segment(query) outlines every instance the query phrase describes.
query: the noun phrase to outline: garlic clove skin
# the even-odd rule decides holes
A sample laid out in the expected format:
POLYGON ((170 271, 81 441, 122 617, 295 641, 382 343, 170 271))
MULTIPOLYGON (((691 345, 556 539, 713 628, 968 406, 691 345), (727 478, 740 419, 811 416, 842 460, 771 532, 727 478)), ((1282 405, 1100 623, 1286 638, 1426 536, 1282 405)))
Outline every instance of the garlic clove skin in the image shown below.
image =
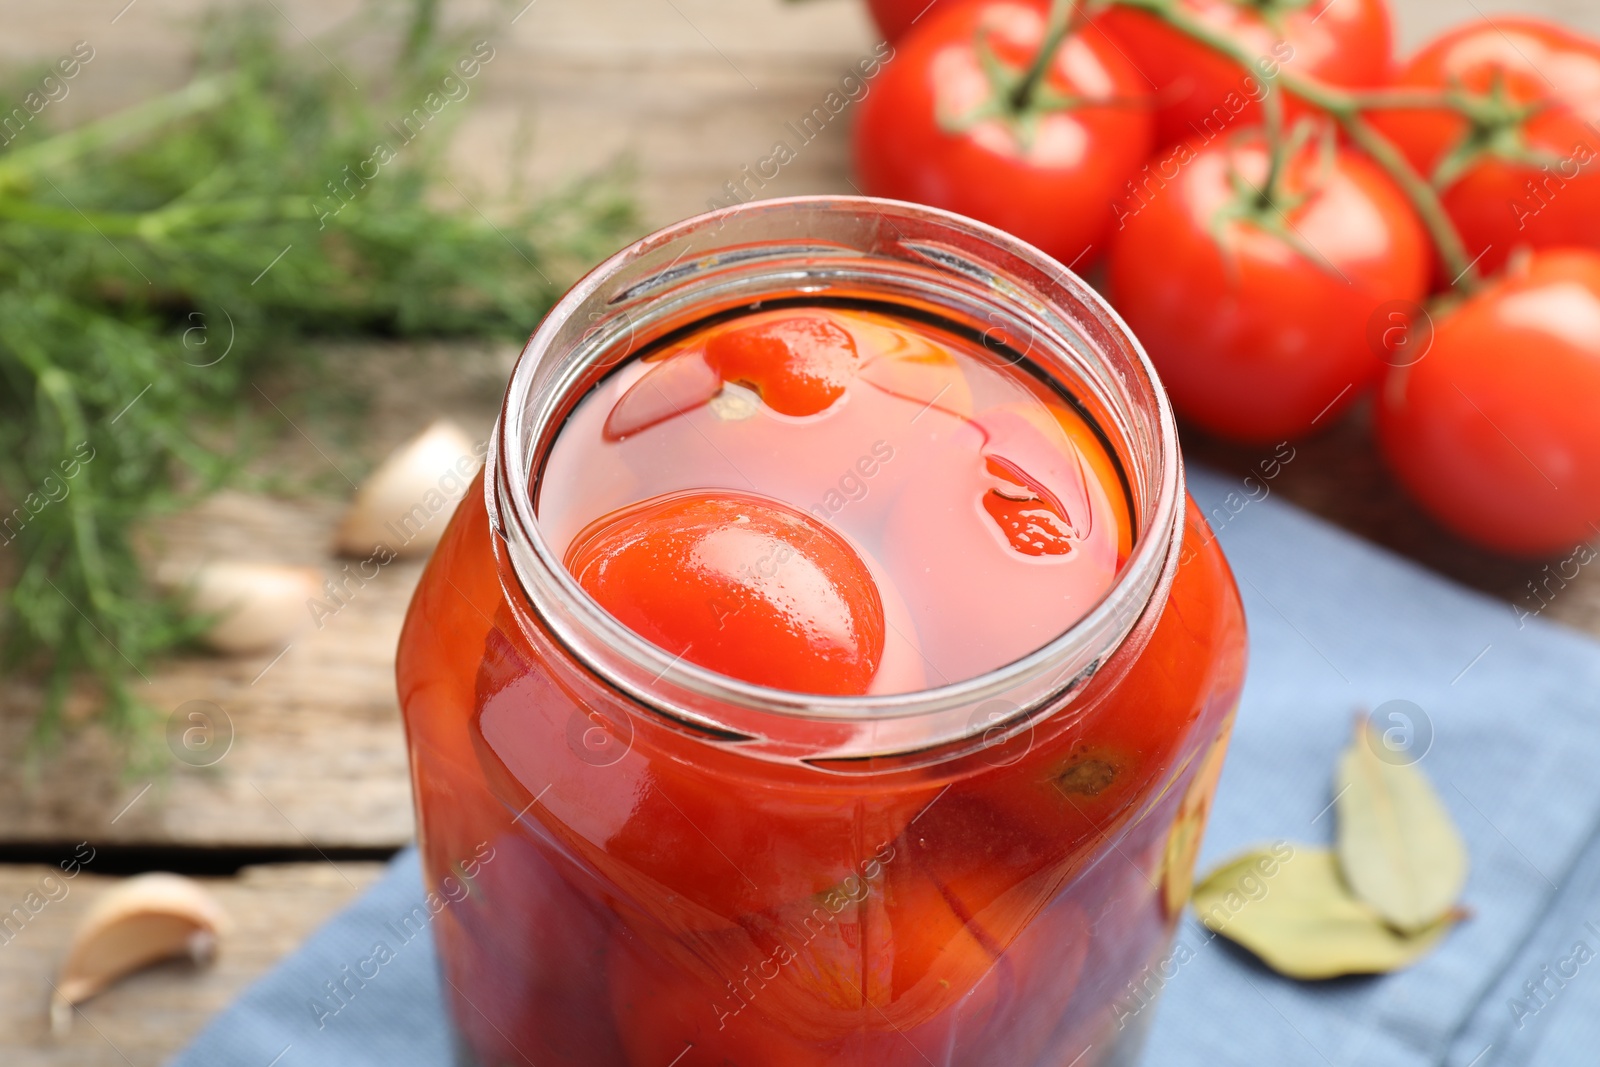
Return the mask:
POLYGON ((230 920, 208 892, 192 879, 167 873, 151 873, 125 879, 99 897, 81 919, 56 983, 51 1006, 52 1028, 60 1033, 70 1025, 72 1007, 97 994, 120 979, 157 962, 175 958, 188 958, 200 964, 213 959, 219 937, 226 932, 230 920))
POLYGON ((361 486, 337 528, 334 547, 341 555, 367 557, 381 546, 398 558, 425 557, 439 541, 451 513, 482 463, 482 452, 459 426, 446 420, 437 420, 415 438, 395 450, 361 486))
POLYGON ((188 609, 196 615, 217 616, 212 625, 199 639, 210 648, 230 655, 280 649, 312 618, 306 602, 322 595, 323 575, 316 568, 240 561, 219 561, 201 565, 180 582, 169 583, 188 591, 188 609))

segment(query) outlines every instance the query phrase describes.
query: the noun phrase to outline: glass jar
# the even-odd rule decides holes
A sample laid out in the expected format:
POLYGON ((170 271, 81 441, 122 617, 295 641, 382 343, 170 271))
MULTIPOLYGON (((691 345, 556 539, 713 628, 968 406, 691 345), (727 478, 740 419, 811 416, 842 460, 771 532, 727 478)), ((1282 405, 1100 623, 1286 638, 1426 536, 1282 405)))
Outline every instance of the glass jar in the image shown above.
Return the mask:
POLYGON ((803 198, 741 205, 672 226, 620 252, 571 289, 530 339, 514 372, 480 482, 461 505, 418 587, 401 637, 398 666, 434 933, 465 1063, 640 1067, 712 1065, 1100 1065, 1132 1063, 1148 1020, 1151 978, 1183 906, 1244 671, 1244 623, 1233 578, 1199 512, 1186 497, 1172 411, 1139 344, 1089 286, 1034 249, 992 228, 925 207, 858 198, 803 198), (750 685, 673 657, 621 627, 580 589, 540 534, 537 507, 541 463, 566 416, 597 380, 660 337, 757 301, 799 297, 865 299, 981 335, 997 361, 1026 364, 1061 387, 1103 432, 1123 469, 1136 527, 1131 555, 1106 596, 1041 649, 990 673, 920 692, 858 697, 809 696, 750 685))

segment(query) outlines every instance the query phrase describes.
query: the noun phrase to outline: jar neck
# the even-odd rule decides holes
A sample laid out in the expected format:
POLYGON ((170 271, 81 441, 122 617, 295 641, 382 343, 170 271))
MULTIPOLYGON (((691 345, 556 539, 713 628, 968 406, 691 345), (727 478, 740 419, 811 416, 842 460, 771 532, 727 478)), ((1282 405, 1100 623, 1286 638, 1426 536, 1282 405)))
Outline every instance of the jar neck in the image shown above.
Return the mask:
POLYGON ((508 601, 522 626, 553 638, 588 673, 674 723, 763 758, 832 764, 937 749, 1070 710, 1076 694, 1126 642, 1146 640, 1176 571, 1182 524, 1183 479, 1171 409, 1141 348, 1107 304, 1080 279, 1029 245, 968 219, 920 206, 853 196, 752 202, 688 220, 646 238, 595 268, 554 307, 521 353, 496 427, 485 479, 486 502, 508 601), (1104 598, 1052 642, 997 670, 936 688, 892 695, 832 697, 770 689, 718 674, 674 656, 634 634, 597 605, 574 580, 540 530, 535 505, 542 462, 567 416, 597 381, 668 333, 757 301, 797 297, 874 301, 937 317, 1001 343, 1070 390, 1104 434, 1126 472, 1135 526, 1133 551, 1104 598))

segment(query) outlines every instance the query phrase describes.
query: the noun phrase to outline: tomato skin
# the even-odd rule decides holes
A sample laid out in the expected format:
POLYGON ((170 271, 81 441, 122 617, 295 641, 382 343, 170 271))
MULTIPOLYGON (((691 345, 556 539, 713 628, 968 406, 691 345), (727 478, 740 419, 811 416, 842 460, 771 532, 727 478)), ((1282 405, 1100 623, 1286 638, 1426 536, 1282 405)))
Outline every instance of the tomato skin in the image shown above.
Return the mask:
POLYGON ((593 1009, 606 1001, 612 919, 601 903, 574 887, 523 834, 510 830, 478 847, 469 894, 438 912, 431 932, 446 958, 477 945, 485 955, 480 966, 458 972, 443 993, 455 1004, 455 1021, 489 1062, 534 1062, 565 1067, 594 1062, 595 1057, 621 1058, 621 1050, 608 1018, 593 1009), (541 1011, 526 1010, 534 1002, 543 1006, 541 1011))
MULTIPOLYGON (((930 8, 929 0, 867 0, 867 6, 874 22, 887 41, 895 43, 923 21, 922 14, 930 8)), ((955 6, 960 0, 938 0, 938 8, 955 6)))
POLYGON ((1431 252, 1425 231, 1403 194, 1377 167, 1353 151, 1338 147, 1325 174, 1319 146, 1310 145, 1287 166, 1284 202, 1305 197, 1285 210, 1289 234, 1315 249, 1315 259, 1250 220, 1232 219, 1212 227, 1218 213, 1236 198, 1229 174, 1231 166, 1252 186, 1263 183, 1268 159, 1260 137, 1192 143, 1179 149, 1177 175, 1127 216, 1111 247, 1108 281, 1111 299, 1148 350, 1180 415, 1218 436, 1249 444, 1272 444, 1329 425, 1380 373, 1384 364, 1366 337, 1369 318, 1389 300, 1419 301, 1425 293, 1431 252))
MULTIPOLYGON (((1155 89, 1158 144, 1169 145, 1198 136, 1215 137, 1225 129, 1242 128, 1262 122, 1260 101, 1266 87, 1261 73, 1273 76, 1278 69, 1307 76, 1340 88, 1374 87, 1386 84, 1392 73, 1392 19, 1387 0, 1314 0, 1305 6, 1276 12, 1270 16, 1283 29, 1277 30, 1258 6, 1225 0, 1178 0, 1177 9, 1247 48, 1261 59, 1262 68, 1251 72, 1141 10, 1113 5, 1095 17, 1095 24, 1113 40, 1155 89)), ((1285 115, 1291 120, 1312 110, 1305 102, 1289 97, 1285 115)))
POLYGON ((673 1062, 682 1067, 811 1067, 821 1058, 803 1042, 766 1024, 757 1012, 733 1011, 729 991, 694 981, 662 961, 621 929, 611 949, 610 986, 612 1010, 621 1024, 619 1031, 632 1067, 655 1067, 673 1062))
MULTIPOLYGON (((1133 672, 1120 683, 1137 691, 1134 705, 1142 709, 1184 709, 1180 716, 1162 717, 1149 711, 1131 715, 1122 705, 1084 718, 1070 728, 1074 743, 1034 745, 1030 734, 1005 779, 975 786, 973 795, 1031 843, 1010 849, 1011 862, 1024 864, 1029 874, 1050 863, 1071 866, 1098 848, 1137 812, 1131 806, 1137 798, 1163 792, 1153 784, 1164 776, 1171 786, 1175 768, 1182 770, 1182 751, 1195 722, 1211 714, 1214 702, 1233 703, 1243 679, 1243 664, 1171 660, 1159 670, 1133 672)), ((1153 641, 1178 643, 1186 637, 1217 648, 1242 628, 1243 612, 1226 559, 1213 546, 1215 535, 1192 497, 1186 503, 1183 566, 1168 595, 1174 610, 1162 618, 1153 641)), ((996 828, 990 835, 1003 840, 1006 830, 996 828)))
MULTIPOLYGON (((1471 23, 1449 32, 1424 47, 1400 72, 1396 84, 1407 89, 1464 91, 1473 96, 1486 96, 1497 83, 1514 104, 1544 105, 1544 109, 1520 125, 1524 147, 1558 161, 1547 168, 1484 155, 1443 188, 1443 202, 1465 241, 1468 259, 1482 256, 1478 264, 1488 274, 1497 271, 1519 244, 1535 248, 1573 246, 1600 247, 1600 134, 1590 123, 1600 120, 1600 42, 1536 19, 1509 17, 1471 23)), ((1376 111, 1369 116, 1374 126, 1399 145, 1418 172, 1430 177, 1453 149, 1473 132, 1468 119, 1457 112, 1443 108, 1376 111)))
POLYGON ((578 534, 568 549, 566 565, 586 591, 623 624, 658 646, 708 668, 755 683, 799 692, 864 695, 881 659, 886 638, 882 599, 867 567, 844 537, 811 516, 767 497, 726 491, 687 492, 660 496, 606 515, 578 534))
POLYGON ((843 396, 856 372, 860 360, 852 336, 832 320, 817 315, 797 314, 744 326, 714 336, 706 345, 706 361, 724 380, 742 382, 755 388, 767 405, 780 413, 796 417, 819 414, 843 396))
POLYGON ((1600 309, 1600 254, 1585 250, 1539 252, 1438 321, 1431 350, 1415 364, 1392 371, 1379 396, 1377 424, 1382 451, 1392 471, 1426 511, 1461 537, 1493 550, 1524 556, 1566 551, 1595 537, 1600 519, 1600 309))
POLYGON ((1091 30, 1068 36, 1044 80, 1045 89, 1088 101, 1071 109, 1040 112, 1032 139, 1025 145, 1013 124, 991 118, 954 133, 941 125, 942 117, 965 116, 995 93, 981 65, 977 43, 985 39, 1002 61, 1016 70, 1028 66, 1045 34, 1048 6, 1043 0, 996 0, 932 9, 906 38, 863 102, 854 133, 854 161, 861 187, 867 194, 919 202, 961 213, 1008 231, 1080 270, 1100 256, 1112 221, 1111 202, 1153 147, 1148 84, 1102 35, 1091 30))
POLYGON ((979 1029, 983 1015, 992 1008, 993 995, 977 990, 925 1025, 898 1029, 883 1024, 880 1016, 870 1016, 878 1027, 855 1029, 828 1039, 798 1035, 789 1028, 790 1019, 781 1012, 763 1011, 773 994, 772 981, 738 969, 716 986, 683 973, 620 928, 610 950, 610 1002, 631 1067, 827 1067, 838 1064, 873 1064, 877 1067, 925 1067, 956 1041, 979 1029))

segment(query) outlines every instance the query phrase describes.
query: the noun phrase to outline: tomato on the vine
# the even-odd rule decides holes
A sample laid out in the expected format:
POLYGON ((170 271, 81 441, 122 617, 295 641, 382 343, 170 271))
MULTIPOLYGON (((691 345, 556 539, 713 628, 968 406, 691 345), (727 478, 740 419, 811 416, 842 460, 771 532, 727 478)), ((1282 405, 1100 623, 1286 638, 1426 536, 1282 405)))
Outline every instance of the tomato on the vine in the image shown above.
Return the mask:
POLYGON ((1380 444, 1391 470, 1429 513, 1463 538, 1498 551, 1534 555, 1567 550, 1600 534, 1600 269, 1600 254, 1586 250, 1554 250, 1535 254, 1446 315, 1436 325, 1431 347, 1414 364, 1395 370, 1382 388, 1377 409, 1380 444))
MULTIPOLYGON (((1382 86, 1391 76, 1391 17, 1387 0, 1276 0, 1241 3, 1236 0, 1174 0, 1176 13, 1231 41, 1257 57, 1256 70, 1244 70, 1236 62, 1137 5, 1111 4, 1094 22, 1114 40, 1156 91, 1158 143, 1170 144, 1196 137, 1214 138, 1225 130, 1261 123, 1260 101, 1279 70, 1300 74, 1341 89, 1382 86)), ((1291 120, 1309 110, 1309 105, 1290 96, 1286 112, 1291 120)))
POLYGON ((1600 43, 1559 26, 1526 17, 1472 23, 1447 33, 1424 48, 1400 73, 1396 88, 1437 91, 1453 106, 1393 108, 1371 113, 1371 122, 1404 151, 1414 167, 1432 180, 1466 245, 1466 254, 1488 272, 1496 271, 1518 245, 1539 248, 1578 246, 1600 248, 1600 131, 1590 124, 1600 119, 1600 43))
POLYGON ((1010 232, 1079 269, 1099 255, 1112 219, 1111 202, 1149 153, 1153 137, 1148 84, 1104 36, 1093 29, 1071 29, 1057 45, 1051 38, 1051 6, 1042 0, 995 0, 932 9, 905 40, 863 103, 854 134, 854 158, 861 185, 869 194, 924 203, 962 213, 1010 232), (1029 77, 1037 57, 1053 47, 1037 77, 1029 77))
POLYGON ((1180 414, 1218 436, 1249 443, 1273 443, 1325 427, 1379 375, 1385 361, 1367 338, 1368 321, 1388 301, 1417 301, 1425 294, 1430 252, 1423 226, 1399 189, 1367 158, 1330 140, 1286 148, 1286 160, 1268 189, 1269 153, 1259 131, 1247 137, 1181 146, 1167 161, 1174 172, 1126 212, 1111 247, 1108 278, 1111 300, 1147 348, 1180 414))

